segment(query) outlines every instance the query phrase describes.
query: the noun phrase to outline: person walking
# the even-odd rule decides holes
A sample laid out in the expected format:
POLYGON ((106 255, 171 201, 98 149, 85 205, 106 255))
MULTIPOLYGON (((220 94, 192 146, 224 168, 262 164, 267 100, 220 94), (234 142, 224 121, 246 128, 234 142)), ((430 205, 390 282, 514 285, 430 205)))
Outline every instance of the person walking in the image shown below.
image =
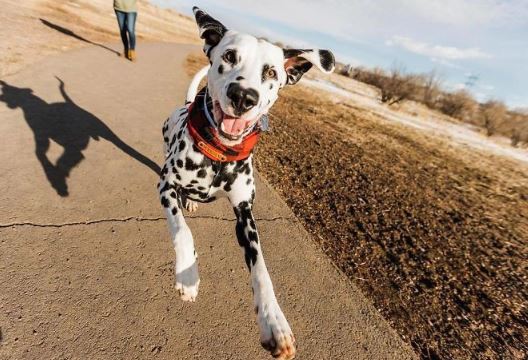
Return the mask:
POLYGON ((116 15, 124 48, 124 56, 131 61, 136 61, 135 45, 136 43, 135 30, 135 24, 137 16, 137 0, 114 0, 114 8, 116 15))

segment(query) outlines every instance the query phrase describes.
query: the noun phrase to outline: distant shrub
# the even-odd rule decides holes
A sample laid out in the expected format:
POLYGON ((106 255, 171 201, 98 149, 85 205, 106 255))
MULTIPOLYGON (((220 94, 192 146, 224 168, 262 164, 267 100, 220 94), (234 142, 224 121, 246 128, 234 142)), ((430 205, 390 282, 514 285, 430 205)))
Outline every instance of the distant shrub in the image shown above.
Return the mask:
POLYGON ((388 74, 380 68, 374 68, 373 70, 369 70, 359 67, 355 68, 349 67, 345 67, 342 72, 342 74, 347 74, 354 79, 374 86, 380 89, 381 94, 380 101, 391 105, 410 98, 416 91, 416 83, 414 76, 406 75, 402 66, 394 66, 388 74))
POLYGON ((464 90, 460 90, 452 93, 442 93, 434 107, 435 108, 445 114, 452 117, 469 122, 475 122, 475 116, 478 110, 478 104, 468 92, 464 90))
POLYGON ((434 71, 424 74, 406 74, 402 66, 394 66, 388 73, 380 68, 369 69, 362 67, 353 67, 349 65, 340 64, 337 70, 339 74, 350 77, 358 81, 377 87, 381 93, 380 101, 390 105, 407 99, 422 103, 432 109, 465 122, 484 128, 488 136, 499 134, 510 137, 512 146, 518 147, 522 144, 528 144, 528 110, 522 111, 509 111, 503 102, 492 100, 480 105, 467 90, 460 90, 452 92, 445 91, 442 87, 442 80, 438 72, 434 71))
POLYGON ((483 122, 483 126, 486 130, 487 137, 494 135, 500 123, 506 120, 507 115, 507 111, 506 106, 502 102, 495 100, 491 100, 481 105, 481 115, 483 122))

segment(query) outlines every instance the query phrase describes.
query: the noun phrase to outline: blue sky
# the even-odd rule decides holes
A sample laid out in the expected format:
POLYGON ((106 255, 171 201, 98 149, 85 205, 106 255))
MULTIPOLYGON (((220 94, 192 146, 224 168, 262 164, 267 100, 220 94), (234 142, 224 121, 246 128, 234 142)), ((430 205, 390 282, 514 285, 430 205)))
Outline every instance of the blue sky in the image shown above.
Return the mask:
POLYGON ((229 28, 281 41, 293 47, 310 47, 327 48, 334 52, 338 61, 371 67, 378 66, 389 69, 395 64, 403 64, 409 72, 425 72, 435 69, 440 73, 446 89, 457 89, 467 87, 469 77, 475 76, 479 79, 468 89, 481 101, 493 98, 502 100, 512 107, 528 107, 528 0, 320 0, 227 0, 223 1, 199 0, 153 0, 153 3, 166 7, 172 7, 183 13, 190 15, 192 6, 197 5, 222 22, 229 28))

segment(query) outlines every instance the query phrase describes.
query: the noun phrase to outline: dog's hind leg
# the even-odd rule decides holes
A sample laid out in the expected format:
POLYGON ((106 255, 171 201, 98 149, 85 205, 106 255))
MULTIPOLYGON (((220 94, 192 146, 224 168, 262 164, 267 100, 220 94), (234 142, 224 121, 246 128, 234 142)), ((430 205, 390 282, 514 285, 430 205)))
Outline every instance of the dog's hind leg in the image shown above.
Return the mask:
POLYGON ((162 178, 158 186, 161 203, 164 208, 168 222, 169 229, 176 256, 175 265, 175 286, 180 295, 181 299, 185 301, 195 301, 198 291, 200 281, 198 273, 197 256, 194 245, 192 234, 183 216, 181 196, 176 189, 166 181, 162 170, 162 178))
POLYGON ((295 347, 295 340, 289 325, 282 311, 279 306, 274 292, 272 283, 266 267, 260 246, 259 239, 252 211, 251 200, 233 204, 237 220, 236 227, 236 232, 239 244, 243 248, 246 262, 251 274, 251 280, 254 297, 254 303, 257 320, 260 330, 260 338, 262 346, 269 351, 275 357, 282 359, 294 359, 296 350, 295 347))

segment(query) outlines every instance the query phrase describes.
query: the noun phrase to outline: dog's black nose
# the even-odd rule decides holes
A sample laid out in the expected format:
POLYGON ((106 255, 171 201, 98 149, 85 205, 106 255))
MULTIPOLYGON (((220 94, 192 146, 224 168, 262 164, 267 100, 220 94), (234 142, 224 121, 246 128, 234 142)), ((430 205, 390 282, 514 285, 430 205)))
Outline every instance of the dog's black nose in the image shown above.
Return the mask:
POLYGON ((231 100, 233 108, 234 108, 237 116, 248 111, 252 108, 258 104, 259 96, 258 92, 254 89, 250 88, 244 88, 238 83, 232 83, 228 86, 227 93, 227 97, 231 100))

